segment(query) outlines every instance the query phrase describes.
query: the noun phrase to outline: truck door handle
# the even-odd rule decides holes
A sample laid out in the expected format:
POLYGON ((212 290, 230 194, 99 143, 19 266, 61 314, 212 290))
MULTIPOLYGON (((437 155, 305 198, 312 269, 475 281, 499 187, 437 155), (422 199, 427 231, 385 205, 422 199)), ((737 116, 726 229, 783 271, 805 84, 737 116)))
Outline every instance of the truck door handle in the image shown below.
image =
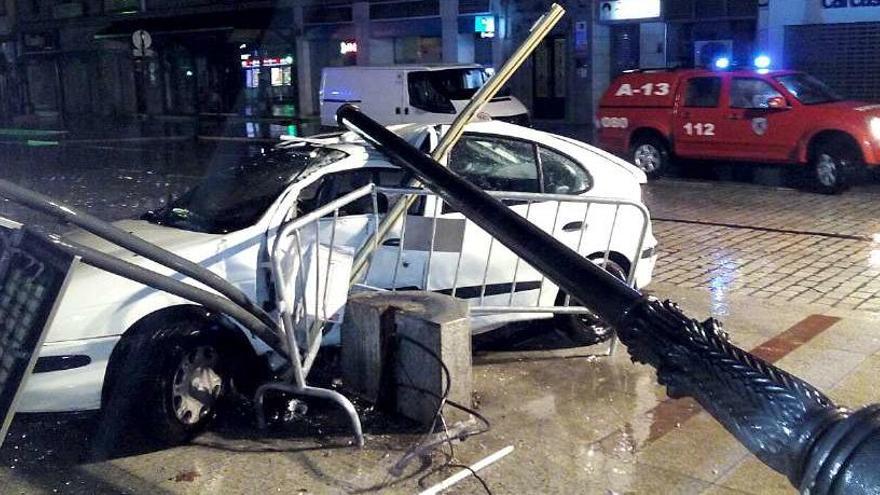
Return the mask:
POLYGON ((383 241, 382 245, 384 246, 399 247, 401 242, 400 238, 390 238, 383 241))
POLYGON ((401 115, 401 108, 399 107, 395 107, 395 114, 399 115, 400 113, 401 115))
POLYGON ((572 222, 565 224, 562 228, 563 231, 568 232, 572 232, 582 230, 586 228, 586 224, 581 221, 575 221, 577 222, 572 222))
POLYGON ((740 120, 740 118, 738 115, 734 114, 729 114, 727 117, 728 120, 740 120))
POLYGON ((409 115, 410 111, 409 113, 409 109, 410 108, 406 107, 404 109, 404 114, 409 115))

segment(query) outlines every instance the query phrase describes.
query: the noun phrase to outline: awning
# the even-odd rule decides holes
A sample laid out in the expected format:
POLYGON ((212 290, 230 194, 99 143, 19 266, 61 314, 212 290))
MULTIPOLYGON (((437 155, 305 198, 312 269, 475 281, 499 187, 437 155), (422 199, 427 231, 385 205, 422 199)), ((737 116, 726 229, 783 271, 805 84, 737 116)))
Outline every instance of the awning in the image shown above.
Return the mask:
POLYGON ((284 29, 291 29, 293 25, 293 12, 289 9, 260 8, 235 11, 149 17, 126 18, 113 22, 106 28, 93 35, 95 39, 129 38, 136 30, 144 30, 152 35, 196 33, 203 32, 241 30, 263 30, 271 28, 284 29))

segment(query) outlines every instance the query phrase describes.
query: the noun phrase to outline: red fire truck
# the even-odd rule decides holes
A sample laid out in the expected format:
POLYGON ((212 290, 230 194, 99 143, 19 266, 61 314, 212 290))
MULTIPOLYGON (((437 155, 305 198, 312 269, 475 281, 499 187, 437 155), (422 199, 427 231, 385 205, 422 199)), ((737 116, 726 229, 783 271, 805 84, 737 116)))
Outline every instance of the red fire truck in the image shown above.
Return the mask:
POLYGON ((779 70, 751 70, 665 69, 626 72, 615 80, 601 99, 597 122, 600 146, 630 159, 651 177, 660 176, 675 157, 691 159, 803 164, 809 167, 817 191, 837 194, 846 188, 858 167, 880 165, 880 105, 845 100, 814 77, 802 72, 779 70))

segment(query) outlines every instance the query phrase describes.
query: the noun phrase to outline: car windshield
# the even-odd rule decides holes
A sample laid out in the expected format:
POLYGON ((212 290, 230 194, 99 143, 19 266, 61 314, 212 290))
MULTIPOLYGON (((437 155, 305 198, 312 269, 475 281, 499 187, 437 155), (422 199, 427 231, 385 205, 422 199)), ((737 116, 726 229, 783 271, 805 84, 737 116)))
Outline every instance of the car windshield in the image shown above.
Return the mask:
POLYGON ((776 77, 776 80, 786 88, 790 94, 799 100, 803 104, 809 105, 841 101, 843 98, 832 90, 826 84, 812 76, 804 73, 797 73, 776 77))
MULTIPOLYGON (((452 100, 466 100, 471 98, 476 92, 491 77, 491 69, 483 68, 460 68, 456 69, 450 69, 426 71, 416 71, 409 74, 410 84, 428 84, 441 95, 452 100)), ((505 88, 497 94, 501 96, 509 96, 509 90, 505 88)))
POLYGON ((331 164, 347 156, 344 152, 336 149, 303 144, 290 147, 274 149, 258 156, 243 160, 235 165, 210 174, 197 185, 164 207, 144 214, 143 219, 153 223, 193 231, 220 234, 240 230, 254 224, 287 186, 307 170, 331 164))

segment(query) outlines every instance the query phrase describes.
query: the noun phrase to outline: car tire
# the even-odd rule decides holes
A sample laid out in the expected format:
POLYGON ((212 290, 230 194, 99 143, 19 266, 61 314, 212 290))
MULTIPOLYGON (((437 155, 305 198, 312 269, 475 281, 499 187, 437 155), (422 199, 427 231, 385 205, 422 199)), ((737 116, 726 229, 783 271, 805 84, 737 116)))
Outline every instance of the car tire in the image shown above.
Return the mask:
POLYGON ((853 150, 850 144, 839 139, 829 139, 816 145, 813 150, 810 161, 810 170, 812 177, 812 182, 817 192, 825 194, 839 194, 847 189, 856 170, 858 162, 858 153, 853 150))
MULTIPOLYGON (((553 317, 557 329, 562 331, 575 343, 582 346, 595 345, 609 340, 614 334, 613 328, 593 313, 586 314, 558 314, 553 317)), ((603 266, 605 270, 621 280, 626 280, 627 272, 622 266, 610 259, 604 264, 600 258, 598 265, 603 266)), ((566 292, 560 291, 556 300, 556 305, 561 306, 565 305, 566 292)))
POLYGON ((204 329, 204 322, 186 320, 163 323, 160 328, 144 329, 133 335, 123 337, 124 353, 113 368, 108 370, 112 383, 105 409, 105 416, 116 418, 116 424, 126 431, 134 429, 152 444, 161 447, 183 444, 202 431, 214 418, 230 387, 230 364, 228 347, 216 329, 204 329))
POLYGON ((655 136, 647 135, 635 138, 631 147, 630 157, 633 164, 643 171, 649 179, 656 179, 669 171, 670 165, 670 154, 668 146, 661 138, 655 136))

